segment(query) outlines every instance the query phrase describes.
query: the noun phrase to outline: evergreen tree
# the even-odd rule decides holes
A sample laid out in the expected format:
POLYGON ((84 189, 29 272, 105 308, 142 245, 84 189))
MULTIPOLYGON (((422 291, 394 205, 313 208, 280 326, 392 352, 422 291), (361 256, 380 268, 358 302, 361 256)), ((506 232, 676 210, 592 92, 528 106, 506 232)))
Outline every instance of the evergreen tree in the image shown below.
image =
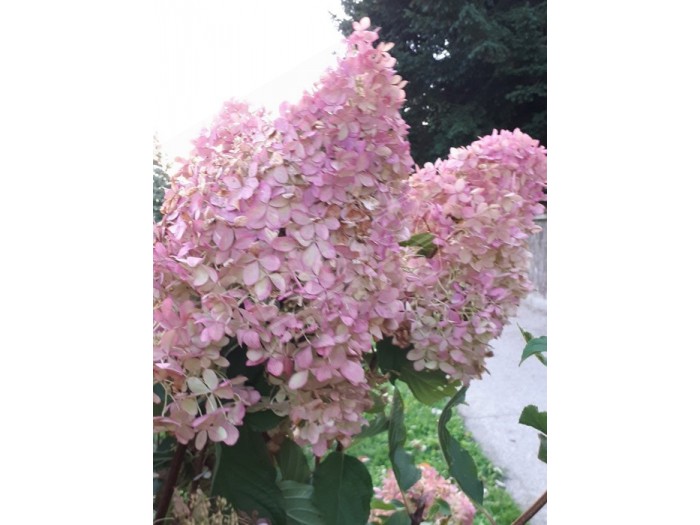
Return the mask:
POLYGON ((397 45, 391 52, 397 59, 396 71, 408 81, 406 88, 407 98, 403 116, 411 128, 409 137, 414 160, 420 164, 447 156, 450 147, 466 145, 496 129, 520 129, 546 145, 546 1, 500 0, 341 0, 347 19, 336 20, 342 32, 347 35, 352 31, 352 21, 369 16, 373 27, 381 27, 380 39, 397 45))
POLYGON ((169 166, 165 163, 161 145, 156 135, 153 138, 153 217, 156 222, 160 221, 162 217, 160 210, 163 202, 165 190, 170 186, 170 179, 167 170, 169 166))

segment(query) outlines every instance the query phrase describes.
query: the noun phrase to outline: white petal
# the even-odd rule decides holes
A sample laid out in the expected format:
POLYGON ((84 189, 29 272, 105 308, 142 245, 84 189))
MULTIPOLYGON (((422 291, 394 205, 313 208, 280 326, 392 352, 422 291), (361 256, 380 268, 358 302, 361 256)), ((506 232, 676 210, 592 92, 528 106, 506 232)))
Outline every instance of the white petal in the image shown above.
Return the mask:
POLYGON ((200 378, 196 377, 189 377, 187 380, 187 384, 191 392, 198 395, 205 394, 209 393, 209 390, 205 384, 200 378))
POLYGON ((210 390, 214 390, 219 384, 219 380, 215 372, 210 369, 205 369, 202 374, 203 379, 206 385, 210 390))
POLYGON ((289 381, 289 389, 294 390, 298 389, 302 387, 307 383, 308 377, 308 370, 303 370, 294 374, 293 374, 289 381))

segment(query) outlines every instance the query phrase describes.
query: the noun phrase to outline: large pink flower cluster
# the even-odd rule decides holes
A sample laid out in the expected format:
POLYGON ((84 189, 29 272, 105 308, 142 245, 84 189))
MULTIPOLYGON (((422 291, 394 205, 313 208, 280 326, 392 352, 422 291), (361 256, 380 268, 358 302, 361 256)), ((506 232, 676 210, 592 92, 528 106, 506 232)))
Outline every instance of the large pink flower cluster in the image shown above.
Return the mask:
POLYGON ((322 455, 334 439, 346 445, 363 423, 362 413, 371 405, 362 355, 372 350, 372 343, 395 331, 404 318, 402 261, 398 243, 409 235, 402 209, 408 188, 405 183, 413 164, 406 139, 407 126, 398 113, 405 99, 402 79, 395 74, 389 44, 372 45, 378 37, 364 18, 347 41, 347 55, 296 105, 283 104, 276 121, 237 102, 228 102, 210 129, 198 138, 191 158, 174 178, 163 207, 163 221, 154 227, 154 378, 168 392, 161 417, 156 418, 156 428, 171 430, 183 444, 196 436, 197 447, 203 447, 207 439, 233 444, 247 407, 267 406, 290 417, 298 442, 311 445, 316 455, 322 455), (233 339, 238 345, 232 352, 247 352, 247 366, 263 365, 275 394, 264 402, 255 390, 243 385, 245 377, 226 379, 227 356, 221 354, 233 339))
MULTIPOLYGON (((424 508, 424 516, 431 512, 433 522, 448 525, 472 525, 476 510, 472 503, 458 487, 440 475, 435 468, 425 462, 419 465, 421 472, 421 479, 407 491, 406 496, 413 508, 420 507, 424 508), (447 515, 433 507, 440 499, 449 505, 450 511, 447 515)), ((402 495, 393 472, 389 470, 380 488, 375 488, 375 496, 386 503, 391 503, 396 500, 402 501, 402 495)), ((395 512, 379 509, 372 509, 370 523, 383 523, 383 519, 395 512)))
POLYGON ((539 201, 545 198, 543 191, 546 181, 546 151, 538 142, 517 130, 494 132, 465 148, 452 149, 448 159, 427 164, 410 177, 410 196, 417 207, 411 217, 412 232, 430 232, 436 249, 431 257, 420 256, 415 248, 407 250, 405 264, 407 283, 406 301, 413 347, 407 355, 417 370, 438 369, 466 383, 472 378, 482 376, 485 358, 490 355, 489 342, 500 335, 508 318, 515 314, 520 300, 529 292, 528 267, 531 256, 525 240, 539 229, 533 219, 544 211, 539 201))

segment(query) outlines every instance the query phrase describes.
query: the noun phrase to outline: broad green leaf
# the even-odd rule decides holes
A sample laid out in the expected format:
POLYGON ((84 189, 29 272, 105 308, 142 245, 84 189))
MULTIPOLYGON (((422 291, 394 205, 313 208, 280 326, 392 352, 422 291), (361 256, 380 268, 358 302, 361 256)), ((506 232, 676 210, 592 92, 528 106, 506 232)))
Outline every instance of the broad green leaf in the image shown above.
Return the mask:
POLYGON ((439 513, 445 516, 451 516, 452 511, 448 503, 442 498, 437 498, 429 510, 426 517, 429 519, 434 519, 437 514, 439 513))
POLYGON ((539 459, 547 464, 547 435, 539 434, 538 436, 540 440, 540 445, 538 453, 538 459, 539 459))
POLYGON ((372 437, 381 433, 388 430, 389 426, 389 421, 385 414, 381 413, 370 421, 367 425, 363 426, 361 432, 354 437, 355 440, 372 437))
POLYGON ((153 453, 153 469, 156 470, 166 467, 171 461, 178 443, 172 435, 168 434, 159 439, 156 448, 153 453))
POLYGON ((370 504, 373 494, 373 488, 371 476, 363 463, 356 458, 340 452, 332 452, 316 467, 313 478, 313 484, 314 492, 312 501, 323 517, 325 525, 366 525, 370 511, 370 504))
POLYGON ((212 485, 212 495, 225 497, 236 509, 251 514, 256 511, 259 516, 271 519, 273 525, 287 525, 282 493, 276 482, 276 471, 271 461, 262 435, 253 431, 249 426, 245 425, 240 428, 240 437, 234 446, 228 446, 222 443, 216 443, 217 460, 212 485))
POLYGON ((303 483, 307 483, 311 476, 307 460, 301 447, 291 439, 284 440, 277 455, 277 462, 281 472, 283 479, 303 483))
POLYGON ((533 340, 533 335, 529 332, 525 330, 518 324, 519 325, 517 325, 527 344, 532 338, 533 340))
POLYGON ((413 458, 404 448, 407 433, 404 422, 404 406, 399 389, 395 387, 393 401, 390 415, 388 432, 389 450, 389 456, 394 473, 400 490, 404 493, 410 489, 421 477, 421 472, 415 465, 413 458))
POLYGON ((431 258, 437 250, 437 248, 433 242, 434 238, 433 234, 426 232, 416 234, 406 241, 399 242, 399 245, 404 246, 409 246, 418 247, 419 249, 418 253, 424 257, 431 258))
POLYGON ((393 344, 391 336, 383 339, 376 344, 377 358, 377 362, 380 369, 383 374, 390 374, 392 381, 398 376, 405 364, 409 362, 406 356, 408 351, 407 349, 403 349, 393 344))
POLYGON ((452 408, 456 405, 463 402, 467 387, 462 387, 452 399, 446 405, 439 419, 438 428, 438 434, 440 445, 448 466, 449 471, 460 487, 470 499, 480 505, 483 503, 484 489, 483 482, 479 479, 475 462, 469 453, 461 447, 454 437, 450 434, 447 425, 452 415, 452 408))
POLYGON ((403 508, 403 504, 399 507, 392 503, 388 503, 376 497, 372 499, 370 506, 372 509, 389 510, 397 510, 397 508, 403 508))
POLYGON ((257 412, 253 412, 246 414, 245 421, 254 431, 263 432, 270 430, 278 426, 281 421, 286 417, 277 415, 271 410, 264 410, 257 412))
POLYGON ((446 375, 442 371, 436 370, 428 370, 416 371, 413 366, 413 362, 407 359, 408 349, 402 349, 393 344, 391 338, 385 338, 377 343, 377 357, 379 367, 382 373, 389 374, 392 382, 397 378, 405 382, 413 394, 420 402, 431 406, 445 398, 453 396, 459 386, 458 382, 449 382, 446 375))
POLYGON ((313 487, 309 485, 300 483, 290 480, 283 480, 278 483, 283 495, 288 525, 325 525, 320 513, 312 503, 313 487))
POLYGON ((393 513, 388 520, 385 525, 411 525, 411 520, 406 510, 405 509, 399 510, 393 513))
POLYGON ((241 346, 237 343, 236 339, 232 339, 222 350, 221 353, 229 362, 226 373, 227 378, 234 378, 242 375, 247 378, 246 385, 253 386, 264 396, 270 395, 270 386, 264 377, 265 365, 247 366, 246 364, 247 358, 246 354, 247 350, 245 345, 241 346))
POLYGON ((520 364, 521 364, 530 356, 534 355, 542 362, 546 365, 546 358, 542 354, 547 351, 547 337, 542 335, 541 337, 530 339, 527 343, 522 353, 520 364))
POLYGON ((445 398, 453 396, 457 391, 459 387, 459 382, 449 382, 445 374, 438 370, 428 370, 416 371, 413 367, 412 363, 409 363, 402 368, 401 372, 400 379, 406 383, 416 399, 422 403, 431 406, 445 398))
POLYGON ((524 425, 530 426, 547 435, 547 411, 540 412, 535 405, 528 405, 523 410, 518 422, 524 425))

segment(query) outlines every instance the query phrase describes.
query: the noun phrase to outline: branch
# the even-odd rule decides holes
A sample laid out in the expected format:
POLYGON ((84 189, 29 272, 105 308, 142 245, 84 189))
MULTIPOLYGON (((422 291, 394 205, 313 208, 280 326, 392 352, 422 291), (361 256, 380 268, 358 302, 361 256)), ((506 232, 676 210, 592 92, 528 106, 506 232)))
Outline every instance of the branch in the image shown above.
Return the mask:
POLYGON ((187 446, 186 444, 179 443, 172 460, 168 476, 159 495, 159 501, 154 523, 155 523, 161 520, 166 516, 172 497, 179 473, 182 464, 184 459, 187 446))
POLYGON ((542 509, 547 501, 547 492, 545 491, 540 498, 517 519, 513 523, 512 525, 524 525, 542 509))

